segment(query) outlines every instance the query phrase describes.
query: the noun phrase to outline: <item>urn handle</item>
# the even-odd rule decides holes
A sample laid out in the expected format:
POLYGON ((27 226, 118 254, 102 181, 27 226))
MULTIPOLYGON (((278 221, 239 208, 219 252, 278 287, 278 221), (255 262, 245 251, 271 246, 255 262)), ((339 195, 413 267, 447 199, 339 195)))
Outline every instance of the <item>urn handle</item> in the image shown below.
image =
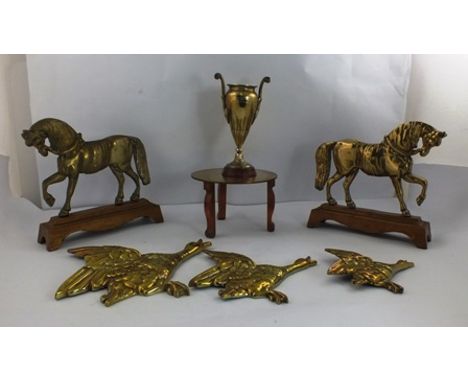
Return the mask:
POLYGON ((219 79, 221 82, 221 88, 222 96, 221 96, 223 103, 223 107, 226 108, 225 99, 226 90, 225 83, 223 76, 222 77, 221 73, 215 73, 214 77, 215 79, 219 79))
POLYGON ((252 123, 254 122, 256 118, 259 111, 262 99, 262 95, 263 87, 264 83, 269 83, 271 82, 271 78, 267 76, 261 80, 259 87, 258 98, 257 108, 252 122, 252 123))
POLYGON ((261 101, 262 96, 262 92, 264 83, 269 83, 271 82, 271 78, 267 76, 261 80, 259 88, 259 92, 258 96, 261 101))
POLYGON ((225 117, 228 123, 230 123, 230 120, 226 106, 226 101, 225 97, 226 95, 226 91, 225 82, 223 76, 222 77, 221 73, 215 73, 214 77, 215 79, 219 79, 221 82, 221 90, 222 94, 221 96, 223 107, 225 117))

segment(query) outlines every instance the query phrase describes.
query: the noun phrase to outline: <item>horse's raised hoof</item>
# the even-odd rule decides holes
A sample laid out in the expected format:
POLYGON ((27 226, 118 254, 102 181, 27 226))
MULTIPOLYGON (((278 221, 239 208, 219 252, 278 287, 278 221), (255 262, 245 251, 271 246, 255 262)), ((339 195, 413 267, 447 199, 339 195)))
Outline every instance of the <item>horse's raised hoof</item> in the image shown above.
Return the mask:
POLYGON ((60 210, 60 211, 58 216, 61 217, 68 217, 69 215, 69 210, 65 210, 64 209, 60 210))
POLYGON ((51 207, 53 206, 55 202, 55 198, 51 195, 47 195, 49 196, 44 197, 45 202, 46 200, 47 205, 51 207))
POLYGON ((135 195, 135 194, 131 196, 130 200, 134 202, 139 201, 140 197, 140 195, 138 194, 135 195))
POLYGON ((356 207, 355 203, 352 201, 346 203, 348 208, 353 209, 357 208, 356 207))
POLYGON ((425 198, 425 196, 418 196, 416 200, 418 206, 419 206, 424 202, 425 198))
POLYGON ((333 206, 337 205, 337 201, 333 198, 329 198, 328 200, 328 204, 332 206, 333 206))

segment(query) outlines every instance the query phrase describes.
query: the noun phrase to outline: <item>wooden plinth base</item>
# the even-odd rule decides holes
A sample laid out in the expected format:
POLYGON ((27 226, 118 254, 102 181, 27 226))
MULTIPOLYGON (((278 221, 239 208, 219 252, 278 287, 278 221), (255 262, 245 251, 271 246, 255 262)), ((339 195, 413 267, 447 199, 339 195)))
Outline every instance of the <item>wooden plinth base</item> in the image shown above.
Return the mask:
POLYGON ((328 220, 332 220, 342 224, 352 229, 366 233, 375 234, 380 234, 394 232, 405 234, 410 238, 418 248, 427 249, 427 243, 431 241, 430 223, 423 220, 419 217, 412 216, 408 217, 393 213, 382 212, 374 210, 357 208, 353 209, 343 206, 338 205, 334 206, 325 203, 317 208, 311 210, 310 216, 307 225, 310 228, 316 227, 328 220))
POLYGON ((110 205, 94 208, 72 213, 67 217, 62 217, 54 216, 47 222, 41 223, 39 227, 38 242, 46 245, 47 251, 54 251, 61 247, 64 240, 71 234, 79 231, 94 232, 109 230, 116 228, 135 219, 144 217, 150 219, 155 223, 160 223, 164 221, 161 210, 159 205, 151 203, 146 199, 141 199, 135 202, 130 201, 119 205, 110 205))

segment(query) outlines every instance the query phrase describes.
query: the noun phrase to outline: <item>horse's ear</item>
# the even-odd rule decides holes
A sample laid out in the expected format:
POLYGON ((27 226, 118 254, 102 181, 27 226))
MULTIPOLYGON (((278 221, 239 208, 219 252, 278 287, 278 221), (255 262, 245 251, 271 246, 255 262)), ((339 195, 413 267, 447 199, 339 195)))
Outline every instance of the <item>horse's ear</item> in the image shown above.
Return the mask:
POLYGON ((447 133, 445 132, 440 131, 438 134, 440 138, 443 138, 447 136, 447 133))

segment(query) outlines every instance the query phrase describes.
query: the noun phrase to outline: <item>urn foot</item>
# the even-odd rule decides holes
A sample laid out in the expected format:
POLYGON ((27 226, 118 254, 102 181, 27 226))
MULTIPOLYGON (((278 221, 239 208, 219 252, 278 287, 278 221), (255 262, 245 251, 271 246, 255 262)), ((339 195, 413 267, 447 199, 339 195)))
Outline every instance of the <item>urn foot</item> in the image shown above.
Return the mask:
POLYGON ((231 162, 225 166, 222 173, 223 177, 232 178, 239 178, 243 179, 255 177, 256 176, 256 172, 255 168, 251 165, 245 162, 243 166, 238 166, 237 163, 231 162))

